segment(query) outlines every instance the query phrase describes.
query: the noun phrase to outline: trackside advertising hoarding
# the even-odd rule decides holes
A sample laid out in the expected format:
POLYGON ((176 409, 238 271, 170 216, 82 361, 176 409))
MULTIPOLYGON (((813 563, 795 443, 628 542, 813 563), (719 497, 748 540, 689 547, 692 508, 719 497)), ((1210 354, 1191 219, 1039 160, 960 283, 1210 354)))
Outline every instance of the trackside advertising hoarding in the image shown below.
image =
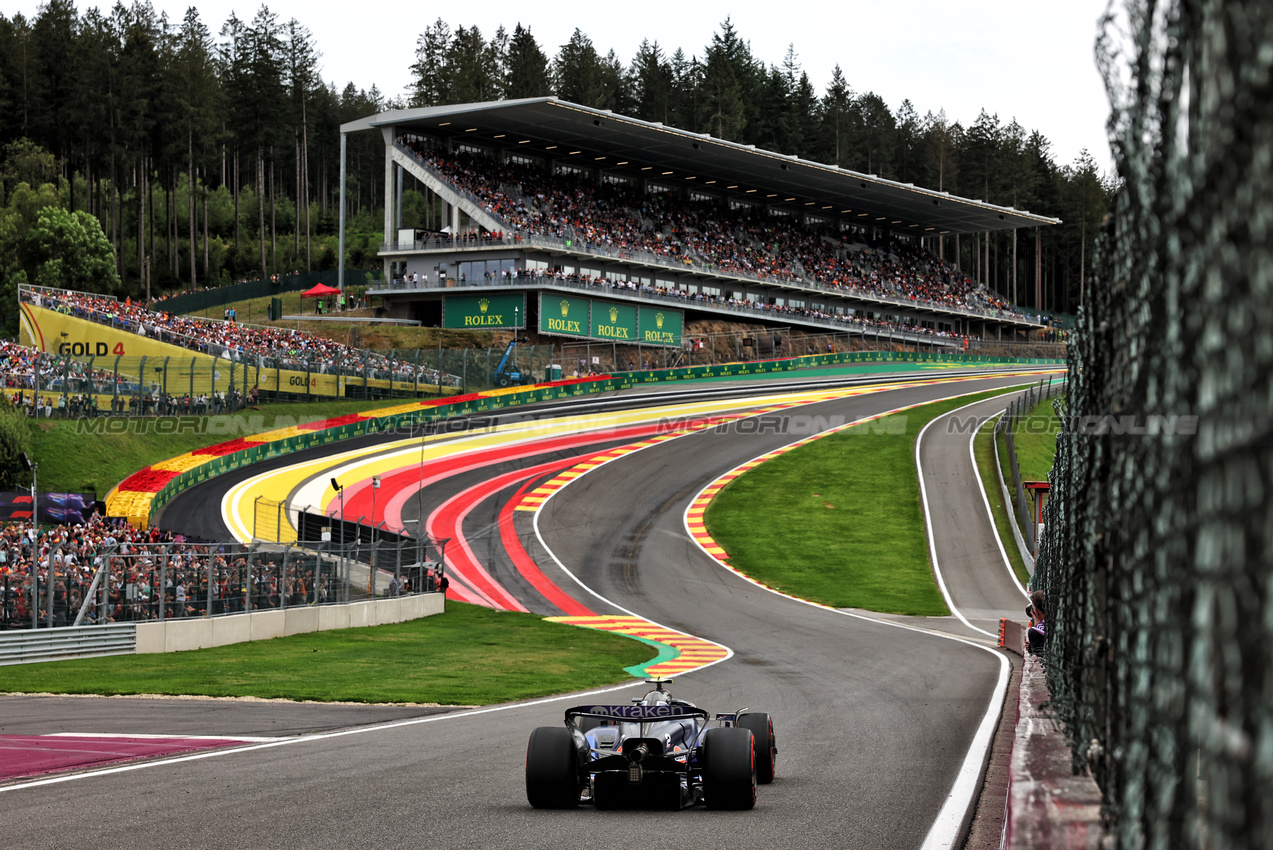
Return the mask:
POLYGON ((593 300, 591 306, 591 336, 598 339, 630 343, 638 341, 637 322, 637 307, 633 305, 593 300))
POLYGON ((546 334, 584 338, 588 338, 590 331, 590 309, 591 303, 589 299, 565 296, 548 293, 540 293, 539 332, 546 334))
POLYGON ((621 343, 672 346, 680 346, 683 332, 683 311, 659 307, 648 307, 618 302, 540 293, 539 332, 546 334, 621 343))
POLYGON ((443 327, 447 329, 515 329, 524 328, 526 324, 525 298, 523 293, 500 293, 490 294, 445 296, 443 300, 443 327))
POLYGON ((638 311, 638 319, 639 341, 643 344, 677 346, 681 344, 683 329, 683 312, 666 308, 641 306, 638 311))

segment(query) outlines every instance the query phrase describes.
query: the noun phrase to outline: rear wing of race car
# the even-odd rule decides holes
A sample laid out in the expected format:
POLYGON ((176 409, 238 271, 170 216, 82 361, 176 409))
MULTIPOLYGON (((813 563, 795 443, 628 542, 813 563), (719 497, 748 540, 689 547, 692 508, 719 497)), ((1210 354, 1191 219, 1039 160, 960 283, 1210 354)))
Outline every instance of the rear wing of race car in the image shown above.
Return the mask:
POLYGON ((709 719, 709 712, 697 707, 673 703, 671 704, 645 705, 636 704, 620 705, 598 705, 578 706, 566 710, 565 716, 567 723, 578 717, 590 717, 625 722, 636 722, 640 723, 699 718, 705 721, 709 719))

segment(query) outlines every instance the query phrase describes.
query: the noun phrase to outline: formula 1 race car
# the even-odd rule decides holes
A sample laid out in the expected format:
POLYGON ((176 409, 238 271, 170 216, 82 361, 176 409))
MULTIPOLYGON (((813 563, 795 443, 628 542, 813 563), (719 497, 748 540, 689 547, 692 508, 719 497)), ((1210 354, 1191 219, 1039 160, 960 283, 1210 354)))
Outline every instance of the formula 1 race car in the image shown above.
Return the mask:
POLYGON ((655 807, 675 810, 702 802, 710 809, 751 809, 755 804, 757 784, 773 781, 777 751, 771 716, 745 709, 730 714, 717 714, 713 726, 708 712, 686 701, 675 699, 664 689, 668 680, 649 680, 655 689, 628 705, 584 705, 566 710, 564 727, 539 727, 532 732, 528 745, 525 768, 527 798, 534 808, 571 808, 590 800, 598 809, 655 807))

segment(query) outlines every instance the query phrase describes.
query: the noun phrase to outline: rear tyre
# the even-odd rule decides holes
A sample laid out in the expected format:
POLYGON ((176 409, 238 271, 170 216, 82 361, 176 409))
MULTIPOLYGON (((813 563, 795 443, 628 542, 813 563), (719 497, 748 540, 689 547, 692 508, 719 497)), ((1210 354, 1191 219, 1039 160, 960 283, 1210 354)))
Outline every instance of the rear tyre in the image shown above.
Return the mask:
POLYGON ((739 727, 748 729, 753 733, 757 779, 760 784, 767 784, 774 781, 777 751, 772 719, 766 712, 749 712, 739 716, 736 723, 739 727))
POLYGON ((724 810, 747 810, 754 807, 756 795, 756 774, 754 736, 749 729, 737 727, 719 727, 707 730, 703 746, 703 770, 704 802, 709 809, 724 810))
POLYGON ((503 388, 509 387, 511 383, 511 379, 505 375, 500 375, 496 381, 498 387, 503 388))
POLYGON ((527 748, 525 772, 527 797, 532 807, 555 809, 576 807, 582 794, 579 778, 579 754, 570 731, 563 727, 538 727, 532 733, 527 748))

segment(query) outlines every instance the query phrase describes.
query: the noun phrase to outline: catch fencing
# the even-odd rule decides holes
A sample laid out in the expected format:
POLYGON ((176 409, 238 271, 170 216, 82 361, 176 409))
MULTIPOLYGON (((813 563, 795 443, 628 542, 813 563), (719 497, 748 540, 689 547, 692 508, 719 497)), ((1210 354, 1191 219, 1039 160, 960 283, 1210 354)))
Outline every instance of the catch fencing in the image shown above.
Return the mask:
POLYGON ((1273 833, 1273 699, 1273 380, 1273 310, 1270 305, 1273 240, 1269 236, 1273 149, 1273 15, 1266 0, 1130 0, 1112 12, 1098 50, 1115 110, 1110 122, 1121 183, 1070 347, 1069 385, 1034 584, 1048 599, 1048 643, 1045 659, 1052 701, 1073 748, 1075 770, 1089 769, 1102 789, 1109 848, 1240 850, 1268 847, 1273 833))
MULTIPOLYGON (((43 569, 0 577, 0 630, 54 630, 65 627, 147 622, 193 617, 212 617, 305 606, 340 604, 393 596, 436 592, 444 571, 445 540, 376 533, 366 527, 347 522, 348 531, 342 539, 279 543, 259 540, 250 544, 189 542, 105 544, 82 550, 75 559, 64 559, 60 546, 51 554, 52 576, 43 569)), ((20 553, 15 550, 7 561, 17 564, 20 553)))

